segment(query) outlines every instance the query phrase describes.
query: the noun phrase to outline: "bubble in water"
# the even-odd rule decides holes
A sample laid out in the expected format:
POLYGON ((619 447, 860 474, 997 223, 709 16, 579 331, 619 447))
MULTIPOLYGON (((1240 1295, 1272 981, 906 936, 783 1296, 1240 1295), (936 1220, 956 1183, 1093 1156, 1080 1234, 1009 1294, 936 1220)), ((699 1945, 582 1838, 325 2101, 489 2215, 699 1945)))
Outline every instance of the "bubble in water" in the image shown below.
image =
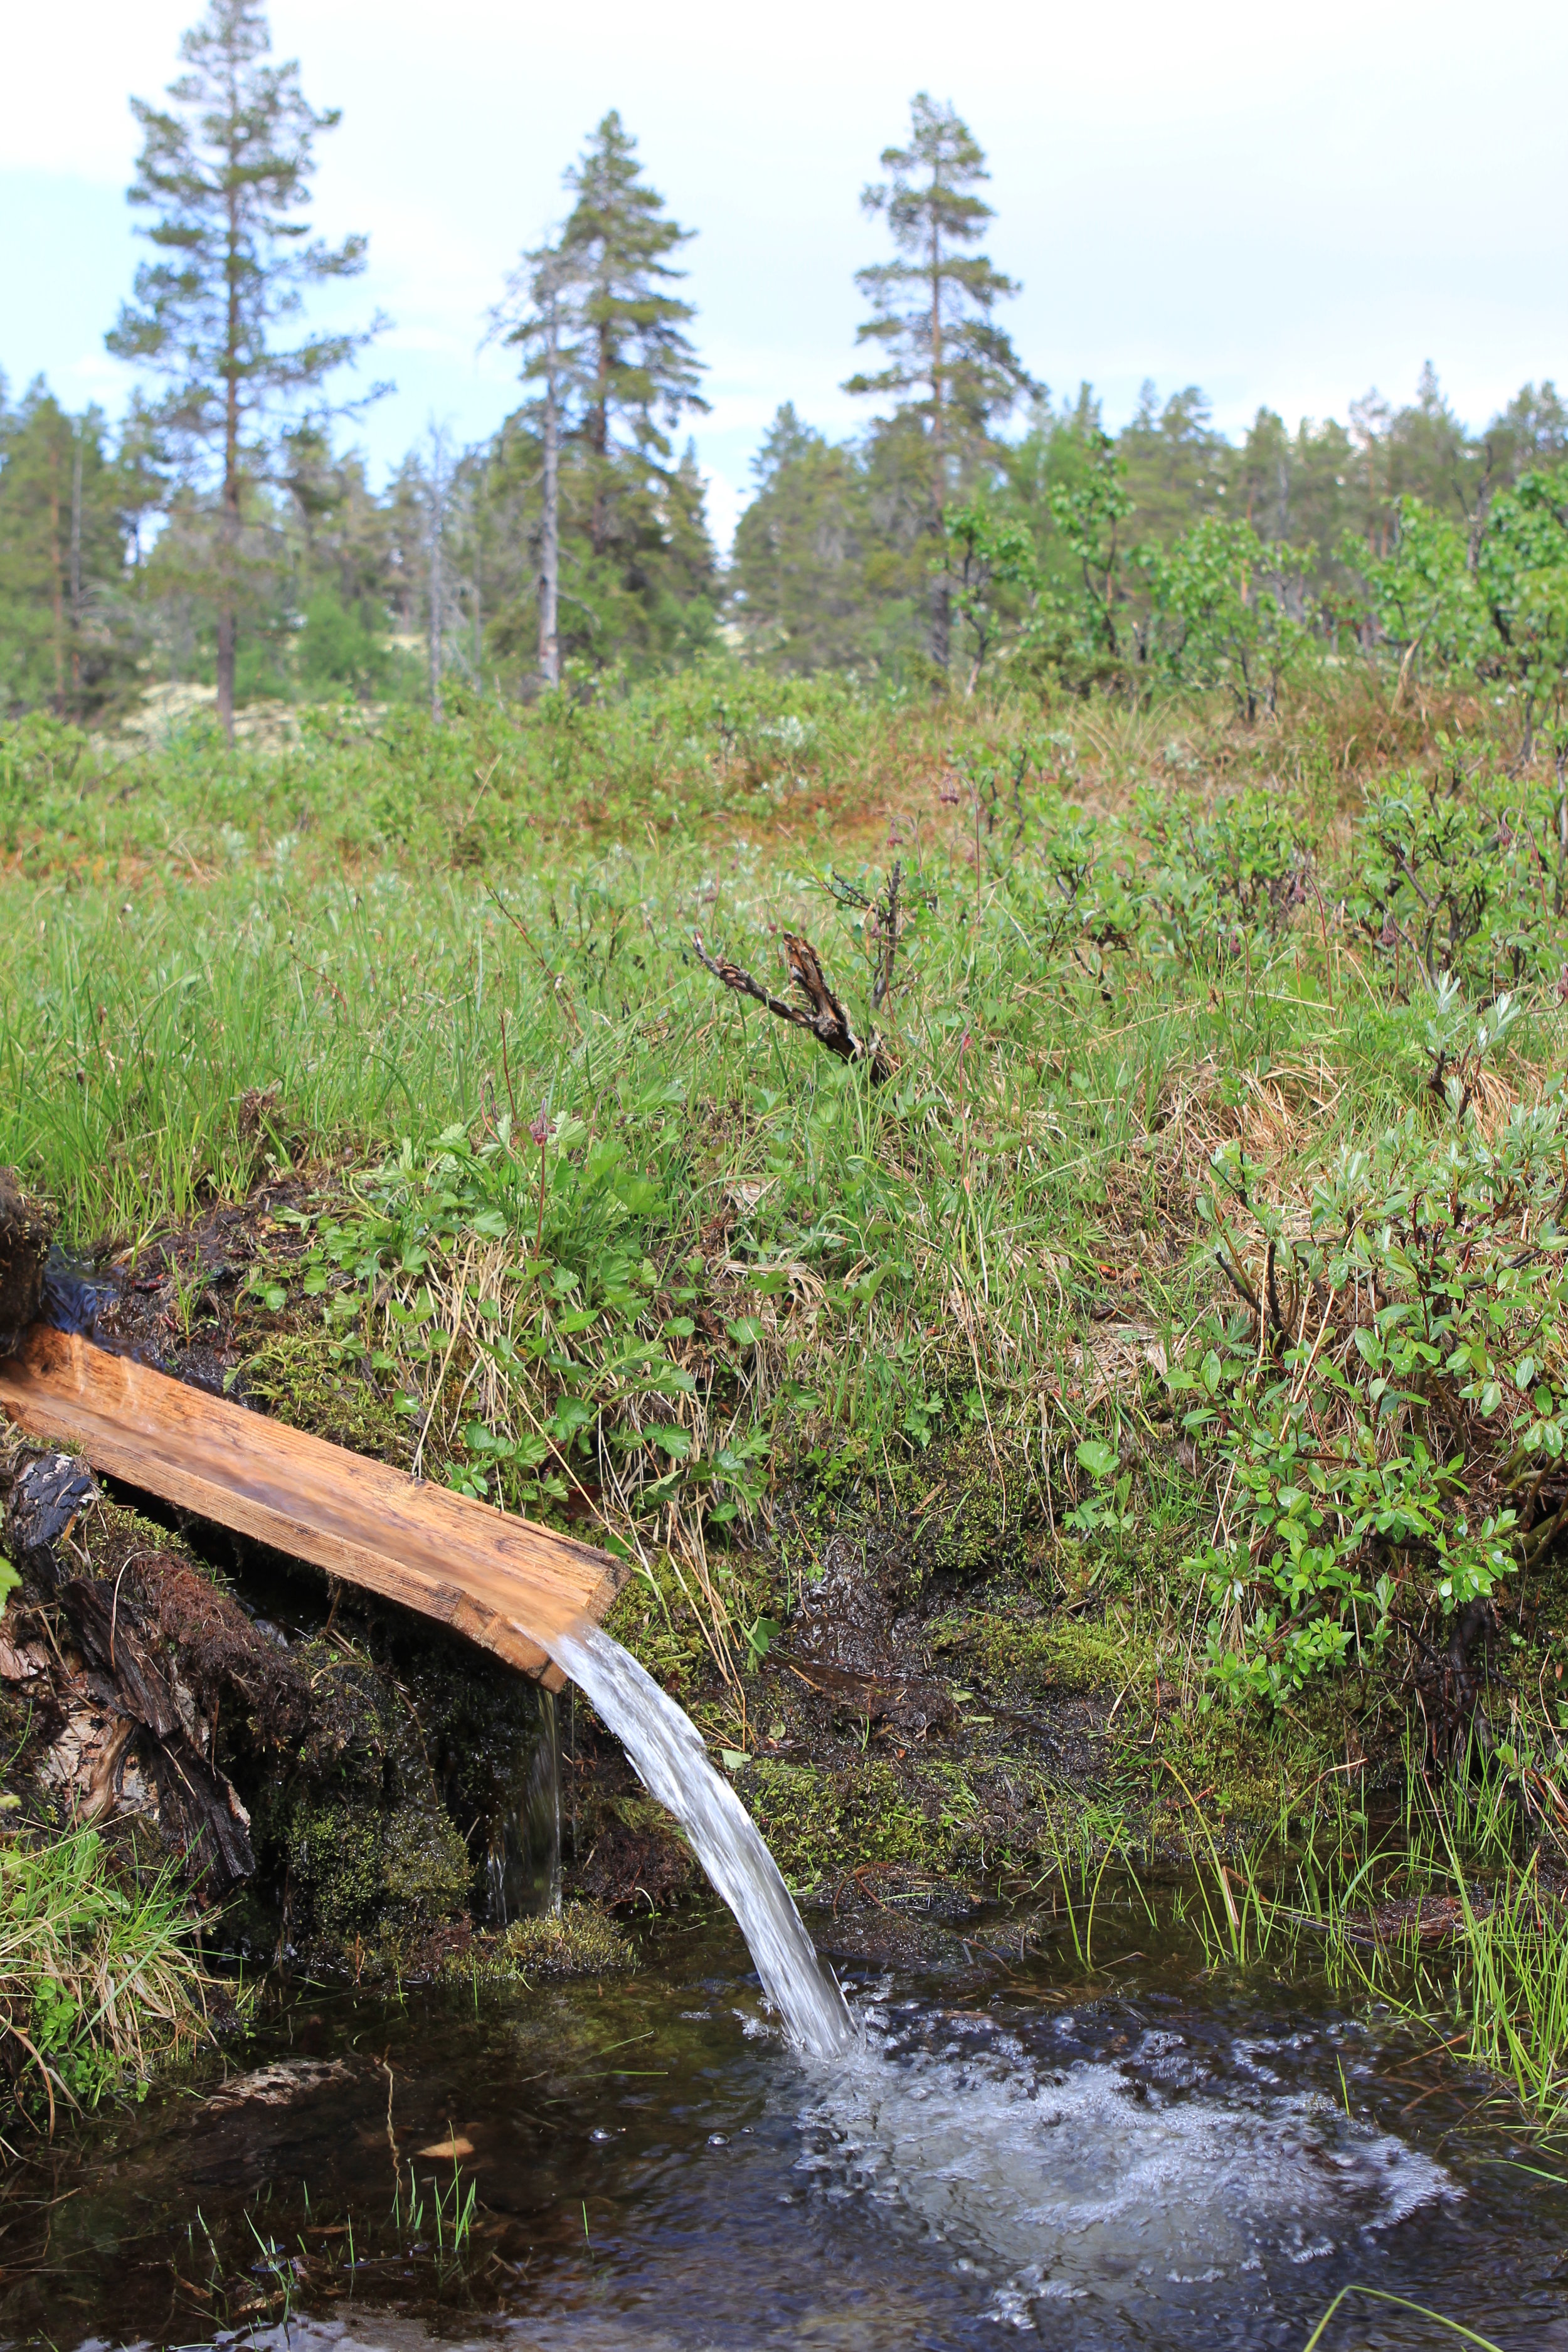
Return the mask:
POLYGON ((926 2239, 951 2244, 958 2260, 989 2261, 1006 2274, 989 2305, 994 2319, 1029 2327, 1035 2305, 1098 2297, 1120 2306, 1180 2287, 1200 2295, 1219 2281, 1321 2261, 1343 2245, 1386 2230, 1424 2203, 1462 2193, 1441 2167, 1318 2095, 1265 2086, 1253 2072, 1226 2080, 1177 2034, 1148 2034, 1128 2057, 1071 2056, 1042 2066, 1010 2032, 987 2041, 921 2047, 914 2020, 902 2032, 870 2036, 803 2113, 805 2146, 795 2168, 834 2201, 861 2196, 926 2239))

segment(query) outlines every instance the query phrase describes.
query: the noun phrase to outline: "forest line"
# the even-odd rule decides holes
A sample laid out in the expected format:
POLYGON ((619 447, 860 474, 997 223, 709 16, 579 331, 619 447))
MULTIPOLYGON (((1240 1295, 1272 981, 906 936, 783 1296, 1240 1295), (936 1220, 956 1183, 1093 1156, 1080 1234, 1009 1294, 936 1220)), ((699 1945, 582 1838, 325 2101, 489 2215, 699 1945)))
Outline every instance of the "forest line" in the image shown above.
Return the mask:
POLYGON ((363 236, 329 247, 309 234, 316 143, 338 121, 306 101, 297 64, 275 65, 260 0, 211 0, 163 104, 132 100, 143 143, 130 196, 152 249, 106 341, 138 374, 122 416, 66 410, 40 377, 13 399, 0 375, 0 709, 98 726, 130 712, 153 683, 216 683, 220 718, 256 699, 376 701, 593 689, 728 655, 797 674, 847 668, 868 680, 972 688, 988 671, 1083 686, 1224 686, 1250 718, 1303 658, 1345 649, 1524 679, 1531 707, 1556 695, 1566 533, 1554 474, 1568 449, 1568 412, 1550 379, 1528 384, 1479 432, 1457 416, 1430 365, 1403 406, 1369 393, 1338 419, 1288 423, 1266 406, 1237 441, 1218 431, 1200 388, 1144 392, 1131 421, 1109 434, 1092 386, 1056 398, 1015 348, 1004 320, 1016 287, 986 256, 985 152, 952 105, 916 96, 907 142, 885 151, 863 202, 885 249, 860 270, 862 367, 846 381, 871 411, 862 431, 835 441, 783 400, 753 463, 753 490, 725 562, 710 537, 689 422, 704 410, 702 359, 679 257, 698 231, 672 218, 618 112, 607 111, 565 173, 565 217, 522 257, 481 329, 517 354, 521 398, 487 437, 456 449, 434 427, 378 490, 353 436, 368 393, 345 373, 384 325, 297 334, 308 298, 364 268, 363 236))

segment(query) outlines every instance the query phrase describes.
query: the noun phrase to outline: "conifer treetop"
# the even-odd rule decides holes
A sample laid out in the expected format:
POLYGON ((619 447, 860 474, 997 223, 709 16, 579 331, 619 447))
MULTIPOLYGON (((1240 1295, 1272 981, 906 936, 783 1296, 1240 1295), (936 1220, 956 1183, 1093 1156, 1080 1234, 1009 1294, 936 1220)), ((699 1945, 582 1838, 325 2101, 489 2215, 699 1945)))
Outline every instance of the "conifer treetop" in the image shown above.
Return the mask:
POLYGON ((861 199, 866 211, 884 217, 900 257, 857 271, 856 282, 871 304, 873 315, 858 329, 857 341, 880 346, 887 363, 875 373, 858 373, 845 386, 852 394, 894 395, 923 415, 940 438, 946 411, 956 409, 974 431, 1034 387, 1007 335, 990 318, 996 303, 1020 289, 984 254, 958 249, 973 246, 994 214, 974 187, 990 177, 983 149, 950 103, 938 103, 923 91, 911 101, 911 134, 908 144, 885 148, 879 160, 888 179, 867 186, 861 199), (906 396, 922 387, 925 397, 910 404, 906 396))
POLYGON ((282 347, 272 340, 278 323, 298 316, 310 288, 363 271, 368 240, 353 234, 335 246, 310 236, 308 219, 316 135, 337 126, 339 110, 314 110, 302 95, 297 62, 268 63, 271 35, 259 0, 210 0, 205 15, 180 41, 184 70, 168 88, 165 107, 132 99, 143 142, 127 201, 151 217, 142 230, 157 253, 138 268, 132 294, 106 341, 114 355, 147 366, 166 382, 160 418, 195 453, 203 442, 222 440, 228 404, 252 418, 273 400, 310 391, 358 352, 384 321, 362 332, 310 333, 282 347))
POLYGON ((557 247, 563 290, 568 284, 584 348, 579 365, 586 384, 589 438, 602 456, 613 436, 613 421, 618 416, 638 447, 668 458, 672 447, 661 425, 672 425, 682 413, 708 409, 700 391, 700 362, 683 329, 695 315, 695 306, 666 289, 685 275, 670 259, 695 234, 666 216, 663 197, 645 181, 633 138, 614 109, 602 119, 579 161, 564 176, 574 200, 557 247))

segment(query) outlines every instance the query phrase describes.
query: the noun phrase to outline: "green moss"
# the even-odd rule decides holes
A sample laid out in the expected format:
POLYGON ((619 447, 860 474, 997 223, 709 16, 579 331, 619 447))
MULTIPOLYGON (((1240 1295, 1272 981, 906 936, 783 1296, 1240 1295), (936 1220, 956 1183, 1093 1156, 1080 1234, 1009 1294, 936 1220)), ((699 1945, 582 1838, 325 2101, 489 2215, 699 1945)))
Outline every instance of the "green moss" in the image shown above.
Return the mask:
POLYGON ((605 1628, 661 1683, 680 1693, 702 1676, 707 1654, 701 1633, 667 1553, 658 1553, 647 1567, 641 1567, 626 1580, 605 1618, 605 1628))
POLYGON ((501 1944, 508 1960, 521 1974, 563 1977, 628 1973, 637 1965, 632 1947, 613 1920, 595 1905, 573 1901, 558 1914, 521 1919, 507 1928, 501 1944))
POLYGON ((268 1828, 281 1843, 287 1861, 287 1890, 294 1937, 337 1947, 367 1931, 416 1929, 457 1916, 465 1909, 473 1870, 466 1845, 440 1800, 422 1740, 407 1705, 387 1678, 344 1644, 320 1638, 300 1653, 310 1678, 317 1708, 295 1788, 268 1828))
POLYGON ((316 1935, 334 1942, 343 1941, 374 1921, 383 1884, 383 1826, 376 1810, 346 1798, 317 1803, 302 1798, 293 1810, 289 1827, 289 1892, 297 1926, 303 1918, 316 1935))
POLYGON ((1035 1608, 1026 1600, 1005 1606, 952 1612, 931 1623, 929 1635, 931 1650, 952 1670, 993 1691, 1020 1697, 1078 1695, 1152 1685, 1159 1670, 1159 1654, 1153 1640, 1131 1630, 1122 1618, 1035 1608))
POLYGON ((853 1531, 866 1542, 868 1563, 885 1588, 895 1580, 900 1607, 926 1603, 942 1587, 965 1588, 1005 1572, 1030 1579, 1041 1571, 1048 1541, 1039 1484, 1020 1442, 1000 1432, 995 1451, 983 1429, 933 1446, 911 1460, 879 1456, 874 1467, 851 1447, 817 1468, 813 1481, 795 1486, 788 1497, 787 1515, 810 1538, 815 1554, 831 1534, 853 1531))
POLYGON ((297 1328, 281 1326, 271 1332, 243 1367, 243 1387, 252 1405, 291 1426, 305 1430, 358 1453, 401 1464, 408 1454, 408 1431, 393 1408, 341 1353, 340 1343, 325 1327, 306 1325, 297 1328))
POLYGON ((810 1886, 868 1868, 896 1869, 942 1879, 975 1880, 1004 1860, 1037 1852, 1047 1843, 1047 1815, 1059 1801, 1051 1783, 1037 1768, 1006 1756, 900 1766, 878 1759, 838 1768, 789 1765, 771 1759, 753 1759, 737 1779, 737 1787, 784 1873, 796 1885, 810 1886))

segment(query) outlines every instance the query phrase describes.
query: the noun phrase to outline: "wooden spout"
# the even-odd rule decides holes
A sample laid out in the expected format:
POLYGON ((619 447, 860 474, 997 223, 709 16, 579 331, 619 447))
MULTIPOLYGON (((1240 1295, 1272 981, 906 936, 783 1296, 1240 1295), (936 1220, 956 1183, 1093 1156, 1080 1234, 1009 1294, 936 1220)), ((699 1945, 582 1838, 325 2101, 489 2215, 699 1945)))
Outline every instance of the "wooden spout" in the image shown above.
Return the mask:
POLYGON ((0 1362, 0 1408, 29 1436, 81 1452, 97 1470, 448 1625, 553 1689, 565 1680, 550 1657, 552 1639, 585 1617, 601 1621, 626 1572, 605 1553, 557 1532, 436 1486, 95 1348, 79 1338, 35 1324, 16 1354, 0 1362))

